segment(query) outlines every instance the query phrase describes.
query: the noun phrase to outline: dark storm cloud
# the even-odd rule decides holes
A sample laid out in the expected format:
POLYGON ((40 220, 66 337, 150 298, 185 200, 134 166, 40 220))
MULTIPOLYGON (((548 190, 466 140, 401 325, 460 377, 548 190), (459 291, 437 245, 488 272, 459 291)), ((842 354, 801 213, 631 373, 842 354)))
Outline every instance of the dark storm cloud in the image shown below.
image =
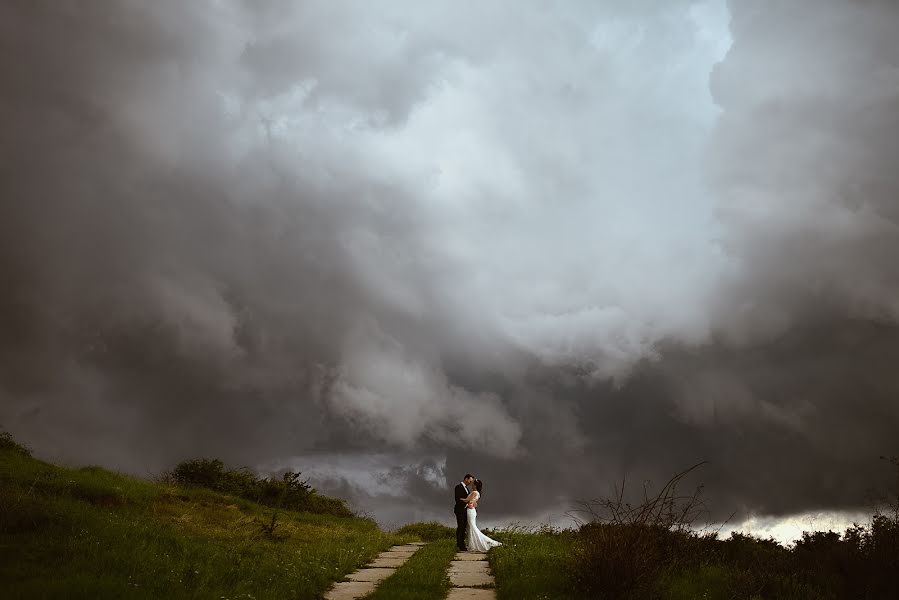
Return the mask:
MULTIPOLYGON (((425 431, 441 441, 445 428, 491 426, 517 431, 493 396, 453 386, 433 363, 438 353, 428 341, 443 324, 412 323, 406 313, 430 304, 425 262, 397 265, 392 255, 416 247, 421 217, 414 213, 411 191, 369 165, 366 151, 339 139, 342 127, 379 120, 379 113, 408 110, 409 94, 399 94, 396 105, 381 91, 380 67, 408 67, 402 52, 375 56, 364 43, 328 51, 323 33, 318 63, 295 48, 305 60, 292 75, 334 102, 312 102, 255 68, 261 47, 301 36, 305 31, 277 32, 281 20, 238 5, 116 5, 103 10, 51 3, 17 4, 5 6, 4 183, 4 386, 4 421, 50 453, 129 467, 158 467, 186 453, 211 452, 249 461, 292 449, 366 440, 369 419, 379 428, 372 440, 411 444, 425 431), (372 414, 354 414, 351 404, 383 396, 385 389, 367 390, 356 374, 390 386, 390 375, 351 353, 357 346, 383 356, 383 368, 405 370, 420 387, 406 386, 431 401, 430 409, 403 431, 394 420, 388 428, 372 414), (299 145, 279 134, 286 111, 281 101, 309 116, 309 129, 299 145), (344 95, 338 68, 369 74, 344 95), (402 291, 380 283, 377 268, 393 270, 405 281, 402 291), (385 328, 405 335, 402 345, 383 332, 385 328), (467 407, 477 423, 458 413, 467 407), (124 444, 130 451, 110 453, 124 444)), ((297 13, 292 20, 302 27, 314 26, 321 16, 297 13)), ((347 27, 354 14, 330 15, 347 27)))
POLYGON ((216 455, 235 463, 301 468, 321 490, 336 493, 394 523, 447 513, 450 486, 468 470, 486 480, 493 522, 564 512, 576 498, 595 497, 626 473, 637 489, 644 478, 659 483, 696 461, 710 460, 692 481, 705 481, 715 516, 858 507, 883 474, 876 456, 896 451, 896 292, 899 57, 892 33, 899 18, 891 3, 849 2, 731 3, 715 2, 583 3, 560 10, 509 3, 462 11, 450 4, 266 3, 7 3, 0 8, 3 143, 0 147, 0 423, 46 456, 154 472, 185 456, 216 455))

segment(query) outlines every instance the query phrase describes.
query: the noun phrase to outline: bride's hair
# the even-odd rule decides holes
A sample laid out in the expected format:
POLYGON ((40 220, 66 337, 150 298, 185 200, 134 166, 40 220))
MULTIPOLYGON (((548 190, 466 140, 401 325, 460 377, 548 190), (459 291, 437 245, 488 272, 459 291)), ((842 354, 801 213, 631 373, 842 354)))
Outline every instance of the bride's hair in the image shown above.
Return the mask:
POLYGON ((482 491, 482 482, 480 479, 476 479, 474 483, 475 485, 475 487, 479 493, 482 491))

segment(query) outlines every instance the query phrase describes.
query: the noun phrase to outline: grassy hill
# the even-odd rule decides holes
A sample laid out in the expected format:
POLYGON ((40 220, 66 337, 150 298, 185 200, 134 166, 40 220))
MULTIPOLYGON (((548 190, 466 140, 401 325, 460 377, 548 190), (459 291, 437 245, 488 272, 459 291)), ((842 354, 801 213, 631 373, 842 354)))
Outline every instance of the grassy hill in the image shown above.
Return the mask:
MULTIPOLYGON (((445 570, 454 554, 453 529, 437 523, 413 523, 392 534, 381 531, 372 520, 353 515, 340 500, 318 495, 293 472, 278 478, 260 478, 248 471, 227 469, 219 461, 202 459, 183 463, 156 483, 94 467, 64 468, 40 461, 6 435, 0 433, 0 598, 153 598, 280 599, 320 597, 326 589, 391 545, 415 541, 432 542, 379 587, 374 598, 443 599, 448 588, 445 570)), ((485 533, 505 543, 488 554, 500 600, 607 598, 619 600, 790 600, 895 599, 899 595, 899 495, 873 514, 869 523, 855 525, 844 532, 806 532, 792 547, 736 533, 724 540, 687 529, 693 496, 684 507, 668 484, 659 495, 638 506, 623 505, 620 498, 599 501, 615 518, 601 518, 599 513, 574 530, 508 528, 485 533)), ((899 471, 899 458, 891 462, 899 471)))
POLYGON ((389 545, 420 539, 414 533, 383 533, 372 520, 351 515, 339 500, 318 496, 306 489, 310 508, 339 514, 277 509, 233 495, 193 486, 151 482, 95 467, 63 468, 37 459, 4 434, 0 438, 0 586, 4 598, 217 598, 222 599, 317 598, 336 580, 364 564, 389 545))

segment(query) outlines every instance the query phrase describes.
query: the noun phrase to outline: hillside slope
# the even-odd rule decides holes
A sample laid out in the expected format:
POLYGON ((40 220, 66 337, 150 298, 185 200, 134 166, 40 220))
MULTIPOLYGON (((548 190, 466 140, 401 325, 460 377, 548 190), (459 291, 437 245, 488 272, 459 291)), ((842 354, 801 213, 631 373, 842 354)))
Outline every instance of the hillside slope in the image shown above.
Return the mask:
POLYGON ((364 564, 388 546, 413 540, 415 536, 384 533, 369 519, 276 510, 208 490, 155 483, 94 467, 64 468, 36 459, 6 436, 0 442, 0 585, 4 598, 256 598, 317 598, 336 580, 364 564))

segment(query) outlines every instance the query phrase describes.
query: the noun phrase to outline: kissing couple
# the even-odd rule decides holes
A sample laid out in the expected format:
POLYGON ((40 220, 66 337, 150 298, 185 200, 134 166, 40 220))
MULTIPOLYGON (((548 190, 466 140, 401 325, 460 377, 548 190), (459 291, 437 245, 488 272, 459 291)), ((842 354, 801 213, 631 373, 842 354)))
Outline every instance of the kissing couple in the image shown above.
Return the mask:
POLYGON ((454 512, 457 521, 456 540, 458 551, 487 552, 491 547, 500 546, 501 543, 486 536, 478 529, 476 524, 477 510, 476 510, 483 486, 482 481, 467 473, 460 484, 455 486, 454 497, 455 495, 454 512))

